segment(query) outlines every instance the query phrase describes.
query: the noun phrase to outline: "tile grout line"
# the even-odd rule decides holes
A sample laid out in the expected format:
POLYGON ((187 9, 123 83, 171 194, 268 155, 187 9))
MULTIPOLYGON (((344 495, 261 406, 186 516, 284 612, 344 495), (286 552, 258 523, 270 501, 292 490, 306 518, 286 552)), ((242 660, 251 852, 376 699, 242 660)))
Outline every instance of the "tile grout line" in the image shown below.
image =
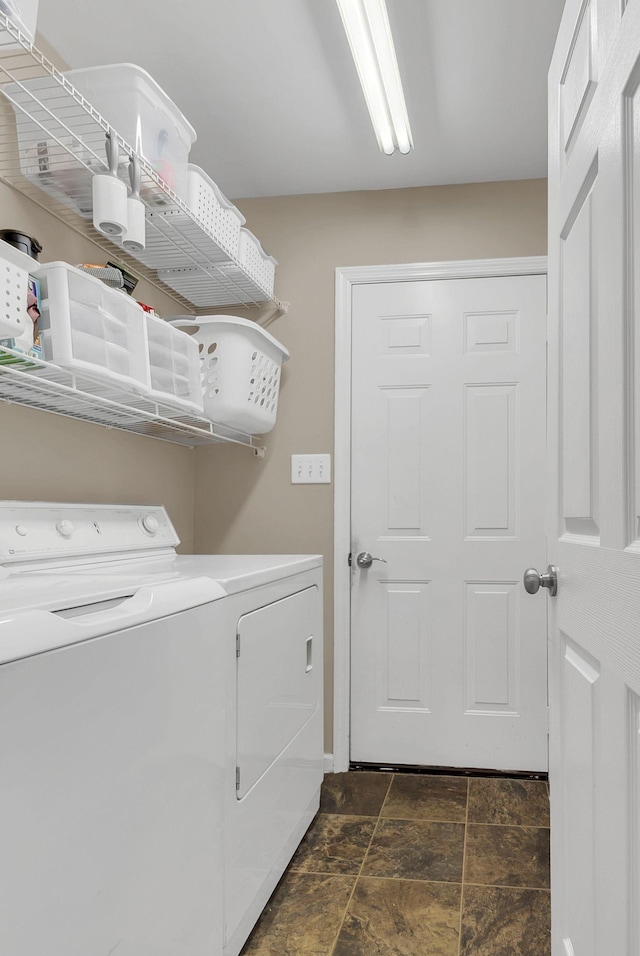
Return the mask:
MULTIPOLYGON (((385 821, 391 821, 418 823, 455 823, 464 824, 468 821, 448 819, 436 819, 430 816, 423 816, 389 817, 386 816, 379 818, 385 821)), ((479 826, 508 827, 518 829, 550 829, 549 824, 524 824, 487 822, 470 820, 468 825, 479 826)))
POLYGON ((381 814, 395 776, 395 774, 391 774, 391 778, 386 792, 381 804, 371 836, 363 857, 360 867, 356 875, 351 893, 345 907, 343 915, 334 940, 328 952, 328 956, 332 956, 334 952, 348 912, 350 904, 353 898, 357 884, 361 874, 372 842, 377 831, 378 825, 381 819, 381 814))
POLYGON ((503 823, 486 822, 480 821, 469 821, 470 825, 486 827, 500 827, 504 828, 521 829, 547 830, 551 829, 549 825, 535 824, 525 824, 503 823))
MULTIPOLYGON (((444 886, 463 886, 462 881, 456 880, 449 881, 445 880, 425 880, 408 877, 398 877, 369 875, 363 876, 359 873, 337 873, 333 871, 311 870, 292 869, 291 871, 303 875, 326 877, 336 877, 344 879, 354 878, 375 882, 400 882, 444 886)), ((523 884, 495 883, 483 883, 472 881, 465 881, 464 886, 483 888, 499 889, 523 891, 536 891, 549 893, 551 889, 547 886, 539 886, 523 884)))
POLYGON ((501 889, 523 891, 536 891, 548 893, 550 892, 550 887, 546 886, 533 886, 516 884, 496 883, 480 883, 469 881, 464 884, 467 886, 472 886, 482 888, 501 889))
POLYGON ((464 899, 464 890, 465 882, 464 882, 466 858, 469 809, 470 787, 470 780, 467 778, 467 796, 465 812, 465 822, 463 850, 461 877, 460 910, 459 915, 457 956, 461 956, 462 938, 462 922, 464 899))

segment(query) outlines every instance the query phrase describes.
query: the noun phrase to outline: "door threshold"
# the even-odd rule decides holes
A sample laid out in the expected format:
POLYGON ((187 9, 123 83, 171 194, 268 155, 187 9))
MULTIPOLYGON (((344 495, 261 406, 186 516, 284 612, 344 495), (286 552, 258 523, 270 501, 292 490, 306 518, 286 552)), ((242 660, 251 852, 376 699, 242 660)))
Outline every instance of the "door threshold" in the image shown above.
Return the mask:
POLYGON ((348 771, 371 771, 431 775, 463 776, 468 777, 494 777, 531 780, 548 781, 548 772, 536 772, 490 769, 420 766, 393 764, 382 764, 358 762, 350 762, 348 771))

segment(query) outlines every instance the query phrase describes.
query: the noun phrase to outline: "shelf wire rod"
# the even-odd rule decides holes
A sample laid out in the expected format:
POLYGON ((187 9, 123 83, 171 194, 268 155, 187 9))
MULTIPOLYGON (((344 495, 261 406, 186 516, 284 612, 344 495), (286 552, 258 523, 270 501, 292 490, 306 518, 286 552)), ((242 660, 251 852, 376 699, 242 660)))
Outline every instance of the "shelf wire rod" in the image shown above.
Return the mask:
POLYGON ((7 14, 0 13, 0 30, 7 32, 9 38, 6 43, 2 40, 0 35, 0 49, 5 45, 12 46, 17 42, 26 50, 32 49, 32 44, 26 35, 22 33, 12 20, 7 14))

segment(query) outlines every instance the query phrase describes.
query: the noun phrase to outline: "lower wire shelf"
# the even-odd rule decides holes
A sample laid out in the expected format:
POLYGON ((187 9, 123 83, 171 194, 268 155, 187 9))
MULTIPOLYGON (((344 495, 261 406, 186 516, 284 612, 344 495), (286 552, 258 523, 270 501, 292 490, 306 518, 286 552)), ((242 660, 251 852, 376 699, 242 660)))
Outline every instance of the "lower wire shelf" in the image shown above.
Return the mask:
POLYGON ((220 443, 241 445, 251 449, 256 457, 264 457, 265 449, 254 436, 244 434, 208 420, 178 410, 167 404, 160 403, 84 372, 73 371, 0 346, 0 400, 49 412, 174 443, 192 446, 220 443))

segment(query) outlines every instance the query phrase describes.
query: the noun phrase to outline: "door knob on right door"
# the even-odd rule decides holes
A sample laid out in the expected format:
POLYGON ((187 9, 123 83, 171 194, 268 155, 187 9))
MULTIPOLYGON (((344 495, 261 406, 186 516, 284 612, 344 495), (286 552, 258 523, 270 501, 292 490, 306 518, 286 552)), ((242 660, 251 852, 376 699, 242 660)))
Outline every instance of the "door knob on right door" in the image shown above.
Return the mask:
POLYGON ((554 565, 548 564, 546 573, 541 574, 534 568, 529 568, 524 572, 523 581, 525 589, 529 594, 536 594, 540 587, 549 589, 551 598, 557 594, 558 581, 557 576, 557 569, 554 565))

